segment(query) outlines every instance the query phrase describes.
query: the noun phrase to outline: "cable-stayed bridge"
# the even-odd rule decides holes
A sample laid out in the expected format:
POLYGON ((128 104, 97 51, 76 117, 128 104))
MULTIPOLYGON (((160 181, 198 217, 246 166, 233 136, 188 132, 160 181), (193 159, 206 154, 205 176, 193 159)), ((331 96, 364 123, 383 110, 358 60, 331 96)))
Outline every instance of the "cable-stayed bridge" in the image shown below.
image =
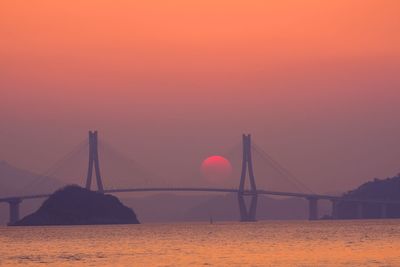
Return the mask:
MULTIPOLYGON (((219 193, 233 193, 237 195, 237 201, 240 217, 240 221, 247 222, 256 221, 258 195, 266 195, 288 197, 296 197, 306 199, 308 203, 309 220, 314 220, 318 219, 318 200, 330 200, 332 204, 332 218, 337 218, 337 206, 340 201, 353 202, 357 204, 357 218, 363 218, 363 205, 366 203, 375 203, 380 205, 381 213, 381 217, 386 217, 387 204, 400 204, 400 201, 394 201, 374 199, 368 199, 344 198, 340 196, 321 194, 316 194, 297 178, 270 156, 259 146, 252 143, 250 135, 243 135, 242 140, 240 160, 241 164, 238 175, 239 178, 238 185, 228 188, 228 186, 192 186, 160 185, 160 179, 156 179, 156 184, 150 184, 146 180, 139 186, 125 185, 121 187, 111 187, 112 181, 108 187, 104 185, 100 164, 99 153, 99 147, 102 147, 106 154, 112 154, 116 155, 118 163, 125 162, 134 169, 132 176, 136 177, 139 180, 148 177, 154 177, 154 174, 149 174, 147 170, 134 161, 128 158, 106 143, 99 143, 98 135, 97 131, 89 132, 89 142, 82 142, 72 151, 27 186, 28 190, 30 185, 40 186, 47 176, 49 178, 54 170, 62 169, 63 163, 71 161, 75 155, 81 153, 88 144, 89 151, 89 158, 86 176, 85 187, 90 190, 94 181, 96 183, 98 192, 105 193, 154 192, 196 192, 219 193), (260 187, 256 182, 253 164, 255 155, 262 159, 265 165, 269 167, 296 187, 297 191, 281 190, 273 190, 264 186, 260 187)), ((26 193, 14 196, 0 197, 0 202, 4 202, 9 204, 9 223, 12 224, 19 219, 19 207, 22 201, 32 199, 45 198, 51 195, 50 191, 49 193, 26 193)), ((67 183, 73 183, 69 179, 67 183)), ((82 181, 74 181, 78 184, 82 181)))

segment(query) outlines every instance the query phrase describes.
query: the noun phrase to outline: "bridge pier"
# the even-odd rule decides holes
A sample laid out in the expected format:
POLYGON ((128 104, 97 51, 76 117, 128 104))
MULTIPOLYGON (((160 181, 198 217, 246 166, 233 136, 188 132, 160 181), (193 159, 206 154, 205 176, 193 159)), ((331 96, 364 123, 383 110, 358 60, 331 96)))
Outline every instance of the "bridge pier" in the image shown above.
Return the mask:
POLYGON ((357 202, 356 205, 357 205, 356 216, 357 219, 363 219, 364 215, 363 213, 364 213, 363 211, 364 207, 362 206, 364 206, 362 202, 357 202))
POLYGON ((258 197, 255 193, 255 195, 248 196, 250 197, 250 207, 247 211, 246 204, 246 203, 245 199, 246 195, 239 191, 238 196, 239 207, 240 217, 240 221, 243 222, 255 222, 256 220, 256 213, 258 197))
POLYGON ((387 204, 382 203, 380 206, 380 218, 384 219, 387 218, 387 204))
POLYGON ((318 218, 318 198, 314 197, 308 197, 307 199, 309 202, 309 220, 317 220, 318 218))
POLYGON ((22 201, 22 200, 18 198, 13 198, 15 199, 11 199, 8 201, 9 205, 9 221, 8 225, 12 225, 18 221, 19 219, 19 206, 22 201))
POLYGON ((332 199, 331 202, 332 206, 332 210, 331 215, 332 219, 338 219, 338 205, 339 201, 335 199, 332 199))

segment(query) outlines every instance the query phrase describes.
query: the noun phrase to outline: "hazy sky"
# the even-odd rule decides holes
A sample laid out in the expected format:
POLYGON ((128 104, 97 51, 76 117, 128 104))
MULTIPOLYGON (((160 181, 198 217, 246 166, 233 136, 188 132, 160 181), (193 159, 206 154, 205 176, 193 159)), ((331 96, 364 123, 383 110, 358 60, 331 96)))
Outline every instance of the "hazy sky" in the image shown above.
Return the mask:
POLYGON ((256 142, 317 192, 347 189, 374 177, 386 177, 400 172, 400 2, 396 0, 296 1, 209 0, 177 1, 88 0, 84 1, 48 0, 27 1, 1 0, 0 6, 0 158, 20 167, 41 171, 86 137, 88 129, 98 129, 103 138, 133 158, 164 176, 184 178, 198 169, 204 157, 221 153, 239 141, 243 132, 251 132, 256 142))

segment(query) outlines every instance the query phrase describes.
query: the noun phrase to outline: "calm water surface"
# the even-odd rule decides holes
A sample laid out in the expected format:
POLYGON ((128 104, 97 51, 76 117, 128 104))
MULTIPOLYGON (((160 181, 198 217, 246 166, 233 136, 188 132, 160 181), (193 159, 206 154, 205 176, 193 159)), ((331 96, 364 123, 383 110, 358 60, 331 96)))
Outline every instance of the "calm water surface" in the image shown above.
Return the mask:
POLYGON ((400 220, 372 220, 370 221, 326 221, 310 222, 306 221, 239 223, 222 223, 208 224, 204 223, 154 224, 111 226, 34 227, 0 227, 0 266, 203 266, 400 266, 400 220))

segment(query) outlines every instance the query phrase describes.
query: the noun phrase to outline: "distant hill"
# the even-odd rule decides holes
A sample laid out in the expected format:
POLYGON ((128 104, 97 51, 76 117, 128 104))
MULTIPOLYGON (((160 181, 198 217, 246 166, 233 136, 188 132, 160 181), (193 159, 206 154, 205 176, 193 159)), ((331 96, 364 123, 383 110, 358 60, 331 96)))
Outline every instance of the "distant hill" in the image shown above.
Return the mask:
MULTIPOLYGON (((22 194, 41 193, 47 193, 52 192, 64 185, 63 183, 54 178, 46 177, 40 177, 38 174, 13 166, 5 161, 0 161, 0 197, 13 196, 22 194)), ((21 214, 26 214, 35 210, 36 210, 43 201, 43 199, 37 199, 35 200, 24 201, 21 205, 21 214)), ((0 203, 0 224, 6 224, 8 221, 9 212, 7 203, 0 203)))
MULTIPOLYGON (((367 182, 361 185, 357 188, 348 192, 343 195, 343 198, 377 199, 382 200, 396 200, 400 201, 400 175, 384 179, 378 179, 376 178, 372 181, 367 182)), ((343 201, 338 204, 338 217, 342 219, 351 219, 356 218, 357 212, 357 203, 351 202, 347 202, 343 201)), ((365 203, 363 206, 364 214, 364 218, 380 218, 381 215, 380 204, 369 203, 365 203)), ((400 218, 400 205, 395 205, 387 205, 387 218, 400 218)))
POLYGON ((32 172, 22 169, 16 167, 11 165, 5 161, 0 161, 0 196, 10 196, 22 194, 41 193, 45 193, 52 192, 63 185, 63 183, 54 178, 46 177, 42 177, 32 172))
MULTIPOLYGON (((262 195, 258 195, 257 216, 257 220, 301 220, 307 218, 307 203, 305 200, 296 198, 272 198, 262 195)), ((237 221, 240 217, 238 207, 237 194, 227 194, 225 195, 215 196, 192 208, 186 211, 184 215, 185 220, 207 220, 211 215, 214 221, 237 221)))
MULTIPOLYGON (((145 223, 150 222, 167 222, 190 221, 208 221, 211 215, 215 221, 237 221, 239 218, 237 194, 196 194, 192 195, 184 194, 158 194, 146 195, 138 197, 127 197, 123 198, 123 202, 128 206, 132 207, 137 213, 141 221, 145 223)), ((258 203, 257 220, 299 220, 308 218, 308 202, 302 199, 296 198, 271 198, 263 196, 259 196, 258 203)), ((321 201, 319 204, 320 214, 330 214, 330 203, 321 201)))
MULTIPOLYGON (((308 218, 308 201, 302 198, 282 197, 276 198, 260 195, 258 196, 257 213, 257 220, 304 220, 308 218)), ((192 218, 192 220, 202 220, 202 218, 208 218, 207 216, 212 215, 214 220, 227 221, 237 221, 239 218, 239 212, 237 196, 236 194, 228 194, 226 195, 216 196, 192 208, 185 213, 185 218, 192 218)), ((330 207, 328 202, 321 202, 319 205, 319 210, 320 214, 329 212, 330 207)))
POLYGON ((122 204, 117 197, 108 194, 104 194, 86 189, 78 186, 72 185, 58 190, 45 200, 39 209, 35 212, 25 217, 13 225, 20 226, 30 226, 53 225, 85 225, 108 224, 137 224, 139 223, 134 212, 129 208, 122 204))
MULTIPOLYGON (((153 194, 128 194, 129 198, 125 195, 121 195, 121 198, 124 203, 135 210, 141 222, 147 223, 148 222, 177 222, 185 220, 185 213, 190 209, 204 202, 214 196, 206 194, 184 194, 162 193, 157 193, 153 194)), ((208 218, 202 218, 207 220, 208 218)))

